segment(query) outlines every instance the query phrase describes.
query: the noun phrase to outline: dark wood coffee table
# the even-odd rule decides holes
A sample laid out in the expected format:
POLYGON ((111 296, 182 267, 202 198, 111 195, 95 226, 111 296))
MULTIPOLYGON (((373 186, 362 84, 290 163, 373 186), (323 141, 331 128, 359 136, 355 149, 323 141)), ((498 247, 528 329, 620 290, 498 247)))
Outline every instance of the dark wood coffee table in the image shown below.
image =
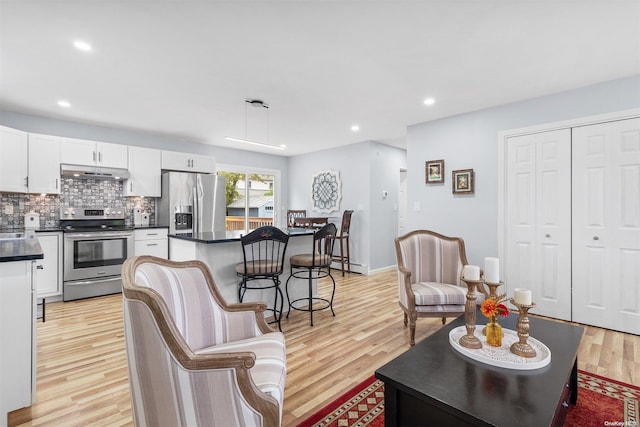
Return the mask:
MULTIPOLYGON (((494 367, 468 358, 453 348, 449 342, 449 330, 464 324, 464 315, 460 317, 376 371, 375 376, 385 382, 385 427, 400 426, 535 426, 562 425, 568 404, 575 404, 577 399, 577 351, 584 332, 583 327, 539 318, 530 317, 530 334, 548 347, 551 352, 551 362, 545 367, 532 370, 517 370, 494 367)), ((501 325, 508 329, 516 330, 517 314, 500 320, 501 325)), ((484 319, 479 315, 479 323, 484 319)))

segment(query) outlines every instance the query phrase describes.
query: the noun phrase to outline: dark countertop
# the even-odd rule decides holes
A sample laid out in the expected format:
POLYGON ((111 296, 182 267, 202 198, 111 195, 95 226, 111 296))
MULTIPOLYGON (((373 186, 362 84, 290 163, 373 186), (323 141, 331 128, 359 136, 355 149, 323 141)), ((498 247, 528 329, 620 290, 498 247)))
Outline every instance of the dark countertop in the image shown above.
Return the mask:
POLYGON ((170 228, 168 226, 150 225, 148 226, 134 226, 133 228, 134 230, 145 229, 166 229, 170 228))
POLYGON ((4 235, 0 240, 0 262, 24 261, 44 258, 42 249, 36 235, 31 229, 27 231, 19 231, 23 236, 20 238, 6 238, 4 235))
MULTIPOLYGON (((184 240, 207 244, 239 241, 242 236, 253 230, 245 231, 247 230, 235 230, 233 231, 207 232, 196 233, 194 236, 192 233, 183 233, 169 234, 169 237, 184 240)), ((295 228, 284 229, 285 232, 288 232, 291 237, 302 235, 312 235, 317 229, 295 228)))

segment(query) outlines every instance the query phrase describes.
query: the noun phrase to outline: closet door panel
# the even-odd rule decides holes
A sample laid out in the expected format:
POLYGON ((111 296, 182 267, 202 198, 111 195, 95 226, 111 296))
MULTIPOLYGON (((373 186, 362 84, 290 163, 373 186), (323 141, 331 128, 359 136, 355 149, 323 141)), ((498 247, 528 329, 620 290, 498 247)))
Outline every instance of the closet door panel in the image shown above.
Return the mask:
POLYGON ((573 320, 579 322, 636 334, 640 334, 640 119, 625 120, 575 128, 573 132, 573 226, 574 230, 572 263, 574 284, 573 307, 573 320))
POLYGON ((507 288, 511 293, 514 287, 532 288, 533 284, 535 251, 535 145, 533 135, 525 135, 509 139, 508 162, 509 177, 507 184, 508 200, 514 202, 508 203, 507 216, 508 230, 507 228, 508 242, 506 254, 505 282, 507 288))
POLYGON ((570 213, 570 130, 560 130, 509 138, 507 149, 507 198, 508 202, 507 217, 507 242, 505 280, 509 293, 517 286, 531 289, 537 306, 531 312, 566 320, 570 319, 571 292, 570 245, 571 232, 570 213))

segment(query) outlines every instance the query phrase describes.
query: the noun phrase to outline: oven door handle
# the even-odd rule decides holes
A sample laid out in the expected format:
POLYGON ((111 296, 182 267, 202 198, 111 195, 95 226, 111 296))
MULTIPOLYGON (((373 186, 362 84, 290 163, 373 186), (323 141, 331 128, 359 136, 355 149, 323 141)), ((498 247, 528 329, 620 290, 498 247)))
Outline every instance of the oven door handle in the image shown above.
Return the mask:
POLYGON ((112 277, 101 278, 97 278, 86 280, 82 280, 68 281, 64 282, 65 287, 66 286, 78 286, 89 285, 93 284, 97 282, 111 282, 121 280, 121 276, 114 276, 112 277))
POLYGON ((98 239, 114 237, 118 238, 127 237, 132 237, 134 234, 126 232, 121 233, 117 233, 97 232, 99 233, 83 234, 68 234, 64 237, 70 238, 68 239, 89 238, 98 239))

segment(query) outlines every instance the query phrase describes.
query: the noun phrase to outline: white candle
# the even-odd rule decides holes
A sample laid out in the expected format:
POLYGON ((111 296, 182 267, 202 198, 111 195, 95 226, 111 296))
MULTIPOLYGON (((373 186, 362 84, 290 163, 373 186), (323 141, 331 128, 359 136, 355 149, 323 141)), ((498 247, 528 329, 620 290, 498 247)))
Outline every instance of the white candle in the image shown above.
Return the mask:
POLYGON ((469 280, 480 280, 480 267, 475 265, 465 265, 463 268, 463 278, 469 280))
POLYGON ((485 258, 484 281, 487 283, 499 283, 499 262, 498 258, 492 257, 485 258))
POLYGON ((514 300, 517 304, 526 305, 531 305, 532 303, 532 294, 531 290, 522 288, 515 288, 514 291, 514 300))

